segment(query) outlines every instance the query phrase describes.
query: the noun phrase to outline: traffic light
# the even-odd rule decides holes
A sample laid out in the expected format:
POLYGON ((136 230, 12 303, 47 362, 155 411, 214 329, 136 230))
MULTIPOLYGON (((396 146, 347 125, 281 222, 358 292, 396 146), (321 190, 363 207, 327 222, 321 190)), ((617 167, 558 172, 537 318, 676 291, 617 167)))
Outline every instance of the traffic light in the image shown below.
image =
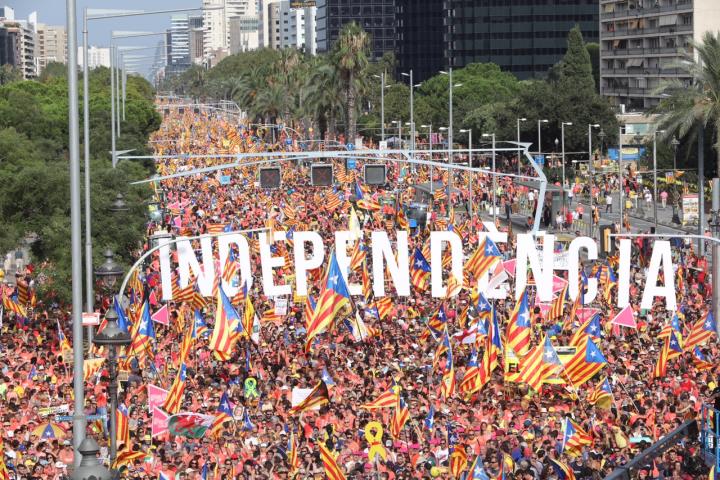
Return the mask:
POLYGON ((370 185, 384 185, 386 182, 386 165, 364 165, 364 180, 365 184, 370 185))
POLYGON ((333 183, 333 168, 331 164, 320 164, 316 165, 311 165, 311 184, 314 186, 331 186, 333 183))
POLYGON ((260 168, 260 184, 261 188, 276 189, 280 187, 281 181, 281 171, 280 167, 271 167, 267 168, 260 168))

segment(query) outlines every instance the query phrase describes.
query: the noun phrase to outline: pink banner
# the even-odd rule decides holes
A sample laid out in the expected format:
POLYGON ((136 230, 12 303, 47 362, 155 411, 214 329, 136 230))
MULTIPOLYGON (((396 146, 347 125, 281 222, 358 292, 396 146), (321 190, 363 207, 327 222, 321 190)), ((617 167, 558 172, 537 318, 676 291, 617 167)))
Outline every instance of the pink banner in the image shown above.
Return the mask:
POLYGON ((169 393, 168 391, 154 385, 148 383, 148 403, 150 412, 152 413, 155 407, 160 407, 164 404, 167 397, 169 393))
POLYGON ((158 407, 154 407, 153 410, 152 419, 151 432, 152 438, 163 434, 168 431, 168 414, 163 411, 158 407))
POLYGON ((151 319, 156 322, 165 325, 169 325, 169 311, 167 305, 165 305, 161 308, 151 316, 151 319))

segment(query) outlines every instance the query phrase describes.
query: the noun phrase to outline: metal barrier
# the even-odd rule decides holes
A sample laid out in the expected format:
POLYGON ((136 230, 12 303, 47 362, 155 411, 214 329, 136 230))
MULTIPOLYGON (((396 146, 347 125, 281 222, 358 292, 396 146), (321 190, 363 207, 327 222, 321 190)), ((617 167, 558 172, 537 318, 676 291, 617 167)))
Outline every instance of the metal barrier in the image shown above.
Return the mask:
POLYGON ((715 472, 720 471, 720 449, 718 443, 718 438, 720 438, 720 424, 717 420, 720 416, 720 412, 711 406, 704 404, 701 411, 701 428, 700 435, 703 455, 706 462, 715 465, 715 472))
MULTIPOLYGON (((676 446, 677 442, 685 438, 697 438, 698 430, 698 424, 696 419, 686 421, 678 427, 645 450, 640 453, 624 465, 616 469, 609 475, 605 477, 605 480, 629 480, 637 475, 637 472, 644 467, 652 466, 653 460, 660 456, 672 447, 676 446)), ((717 455, 714 460, 717 461, 717 455)), ((717 453, 715 449, 714 453, 717 453)))

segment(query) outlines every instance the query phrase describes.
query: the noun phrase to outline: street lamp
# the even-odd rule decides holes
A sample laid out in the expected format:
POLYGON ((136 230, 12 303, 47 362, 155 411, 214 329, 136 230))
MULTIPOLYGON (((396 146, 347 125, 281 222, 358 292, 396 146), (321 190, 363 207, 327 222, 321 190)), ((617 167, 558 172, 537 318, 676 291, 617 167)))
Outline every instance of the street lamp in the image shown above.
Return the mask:
POLYGON ((538 154, 539 156, 542 152, 541 137, 541 125, 542 123, 546 123, 546 124, 550 121, 546 119, 539 119, 537 123, 538 144, 538 154))
MULTIPOLYGON (((447 196, 448 214, 450 209, 451 203, 450 197, 451 189, 450 191, 452 180, 452 172, 450 166, 452 162, 452 158, 449 156, 448 161, 447 173, 448 179, 447 192, 447 196)), ((452 147, 450 143, 450 139, 452 136, 452 132, 451 127, 440 127, 439 130, 448 132, 448 138, 450 153, 452 156, 452 147)))
POLYGON ((124 272, 121 266, 118 265, 114 260, 114 254, 111 249, 106 249, 103 255, 105 259, 104 263, 95 269, 94 273, 96 278, 101 284, 105 288, 109 290, 113 288, 118 279, 122 276, 124 272))
MULTIPOLYGON (((431 162, 433 160, 432 153, 432 124, 426 125, 422 124, 420 128, 428 128, 429 150, 429 158, 431 162)), ((434 166, 430 165, 430 189, 431 193, 434 193, 433 188, 433 167, 434 166)))
MULTIPOLYGON (((591 176, 590 187, 590 212, 591 216, 590 227, 590 235, 592 238, 593 230, 592 207, 593 203, 593 196, 592 191, 593 187, 594 175, 593 176, 594 169, 592 151, 592 128, 600 128, 600 124, 588 124, 588 150, 589 156, 588 160, 589 164, 588 166, 588 170, 591 176)), ((598 135, 600 138, 601 142, 605 139, 605 132, 601 129, 598 135)), ((601 147, 601 156, 602 154, 602 145, 601 147)))
POLYGON ((415 137, 414 114, 414 88, 415 86, 413 80, 413 71, 414 70, 410 69, 409 73, 402 72, 401 75, 404 76, 409 77, 410 95, 410 110, 411 144, 411 148, 414 156, 415 146, 415 137))
POLYGON ((124 200, 122 193, 118 193, 115 200, 108 209, 111 212, 116 213, 121 212, 125 212, 129 211, 129 208, 124 200))
POLYGON ((490 134, 486 133, 482 133, 482 137, 492 139, 492 165, 491 169, 492 179, 492 199, 493 217, 493 221, 495 224, 497 215, 496 208, 496 148, 496 137, 495 133, 490 134))
POLYGON ((385 82, 386 72, 383 72, 379 75, 372 75, 376 78, 379 78, 381 81, 381 141, 385 141, 385 129, 384 100, 385 82))
POLYGON ((517 174, 520 175, 521 173, 521 156, 519 148, 520 140, 521 142, 520 129, 520 122, 524 122, 528 119, 523 117, 524 118, 518 118, 516 119, 517 127, 517 141, 518 145, 517 162, 517 174))
POLYGON ((98 458, 98 454, 100 449, 96 441, 90 437, 86 437, 78 447, 78 451, 82 457, 78 466, 70 476, 70 480, 111 480, 117 478, 116 473, 109 470, 102 465, 98 458))
MULTIPOLYGON (((120 328, 117 323, 118 315, 113 306, 107 312, 105 317, 107 322, 105 328, 94 338, 93 343, 98 347, 108 347, 109 388, 108 388, 111 402, 110 411, 110 465, 114 464, 117 454, 117 433, 116 414, 118 402, 118 380, 117 349, 129 346, 132 341, 130 334, 127 331, 120 328)), ((121 271, 119 276, 115 277, 113 283, 123 272, 121 271)))
POLYGON ((452 68, 449 68, 447 72, 445 71, 440 71, 441 74, 448 75, 449 85, 449 120, 448 133, 449 159, 449 163, 453 162, 452 154, 453 155, 452 148, 453 150, 453 87, 461 87, 463 83, 453 84, 452 76, 453 72, 452 68))
POLYGON ((657 207, 657 141, 657 134, 666 132, 663 130, 655 130, 653 133, 653 209, 655 230, 657 231, 658 224, 657 207))
POLYGON ((565 189, 566 178, 565 169, 565 164, 566 160, 565 155, 565 126, 573 126, 572 122, 561 122, 561 147, 562 151, 561 155, 562 165, 562 194, 563 206, 565 206, 565 200, 566 196, 565 189))
POLYGON ((680 143, 677 138, 676 136, 673 136, 671 143, 674 155, 673 162, 673 171, 677 170, 676 162, 677 156, 677 151, 680 143))
MULTIPOLYGON (((474 172, 470 171, 468 177, 468 191, 469 195, 468 210, 468 218, 471 219, 473 210, 473 173, 474 172)), ((460 132, 468 134, 468 165, 471 169, 473 167, 472 160, 472 129, 461 129, 460 132)))

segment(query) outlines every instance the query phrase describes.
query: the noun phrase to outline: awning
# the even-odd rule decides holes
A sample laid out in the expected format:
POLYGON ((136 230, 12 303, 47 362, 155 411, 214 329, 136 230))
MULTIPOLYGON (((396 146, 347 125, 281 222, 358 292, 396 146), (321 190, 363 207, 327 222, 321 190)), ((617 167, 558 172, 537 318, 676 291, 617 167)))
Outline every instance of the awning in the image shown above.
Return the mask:
POLYGON ((626 63, 626 68, 634 68, 643 67, 644 61, 644 59, 640 58, 631 58, 633 59, 628 59, 626 63))

